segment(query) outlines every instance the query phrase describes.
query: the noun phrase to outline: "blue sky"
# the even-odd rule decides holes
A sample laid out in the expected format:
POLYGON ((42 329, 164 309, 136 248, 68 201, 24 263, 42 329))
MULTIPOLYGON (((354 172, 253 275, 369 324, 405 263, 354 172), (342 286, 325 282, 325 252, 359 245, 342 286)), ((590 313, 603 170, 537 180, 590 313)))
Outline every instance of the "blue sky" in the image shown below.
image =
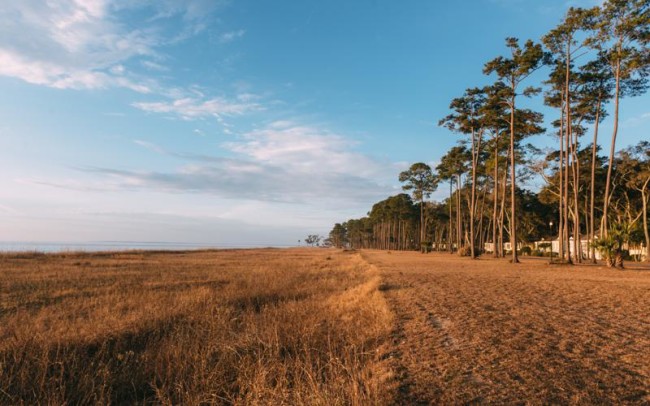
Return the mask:
MULTIPOLYGON (((452 99, 468 88, 492 81, 480 73, 485 62, 503 53, 505 36, 537 39, 555 25, 570 5, 591 6, 592 2, 497 0, 454 2, 430 1, 263 1, 155 0, 114 1, 106 0, 26 0, 0 4, 0 171, 0 241, 94 241, 98 240, 171 241, 213 244, 266 245, 291 244, 311 233, 327 234, 333 222, 361 216, 377 201, 400 191, 396 175, 411 163, 422 160, 434 164, 458 138, 436 125, 452 99)), ((649 96, 623 100, 619 147, 647 139, 650 126, 649 96)), ((545 111, 552 120, 554 112, 543 109, 537 99, 525 104, 545 111)), ((534 142, 549 146, 551 138, 543 135, 534 142)), ((603 140, 611 129, 610 119, 603 126, 603 140)))

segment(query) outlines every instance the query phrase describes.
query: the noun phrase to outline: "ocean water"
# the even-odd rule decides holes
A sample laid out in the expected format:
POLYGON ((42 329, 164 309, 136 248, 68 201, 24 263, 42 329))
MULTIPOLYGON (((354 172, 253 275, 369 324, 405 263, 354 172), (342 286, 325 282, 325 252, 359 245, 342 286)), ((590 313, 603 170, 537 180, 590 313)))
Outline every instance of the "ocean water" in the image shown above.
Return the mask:
POLYGON ((86 252, 107 251, 140 250, 187 250, 210 249, 245 248, 255 248, 272 247, 285 248, 291 245, 281 245, 269 243, 237 244, 239 243, 225 244, 221 243, 217 244, 201 243, 165 242, 117 241, 64 242, 0 241, 0 252, 73 252, 82 251, 86 252))

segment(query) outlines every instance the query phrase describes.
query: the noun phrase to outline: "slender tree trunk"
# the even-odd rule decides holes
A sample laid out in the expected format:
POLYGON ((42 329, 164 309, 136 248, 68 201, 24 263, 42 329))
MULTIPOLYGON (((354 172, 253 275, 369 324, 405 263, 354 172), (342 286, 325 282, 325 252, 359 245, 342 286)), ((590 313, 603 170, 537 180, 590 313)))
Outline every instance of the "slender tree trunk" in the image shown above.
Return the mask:
MULTIPOLYGON (((565 131, 565 150, 566 166, 564 172, 564 178, 563 185, 564 189, 563 194, 564 194, 563 221, 563 243, 566 242, 567 251, 566 262, 572 264, 569 231, 569 169, 571 165, 570 144, 569 133, 567 128, 565 131)), ((568 129, 568 118, 567 120, 567 127, 568 129)))
POLYGON ((456 215, 457 219, 457 249, 460 250, 462 242, 462 234, 461 211, 461 199, 460 192, 461 178, 461 174, 457 174, 457 211, 456 215))
POLYGON ((393 234, 392 223, 389 219, 387 222, 386 220, 386 250, 390 251, 391 247, 391 242, 390 244, 391 237, 393 234))
POLYGON ((396 250, 401 251, 403 242, 402 237, 402 221, 398 217, 397 222, 397 233, 396 250))
MULTIPOLYGON (((589 245, 589 206, 588 208, 589 201, 589 197, 587 192, 585 190, 584 199, 584 216, 585 232, 587 236, 587 242, 589 245)), ((591 259, 590 253, 590 249, 589 247, 587 248, 586 257, 587 259, 591 259)))
MULTIPOLYGON (((566 132, 567 168, 565 174, 565 198, 566 200, 564 225, 566 229, 566 236, 567 246, 568 248, 570 243, 569 232, 569 217, 568 204, 569 198, 568 194, 569 174, 569 167, 574 175, 573 164, 575 160, 573 155, 574 151, 574 146, 572 136, 572 121, 571 110, 570 87, 571 41, 567 41, 566 56, 565 87, 566 129, 565 127, 566 132)), ((570 247, 567 257, 567 262, 572 263, 570 247)), ((574 237, 574 246, 573 255, 576 256, 575 244, 576 242, 574 237)), ((576 226, 575 217, 574 218, 574 236, 576 226)), ((576 180, 574 176, 574 186, 576 180)))
POLYGON ((374 244, 376 249, 382 249, 382 237, 383 239, 381 232, 381 223, 375 226, 375 239, 374 244))
MULTIPOLYGON (((560 130, 559 172, 559 211, 558 234, 559 252, 558 252, 560 261, 565 260, 564 245, 564 207, 566 203, 564 193, 564 137, 565 115, 563 108, 561 113, 560 130)), ((564 95, 562 97, 564 100, 564 95)))
POLYGON ((377 248, 381 250, 385 249, 384 248, 384 223, 382 222, 377 225, 377 248))
POLYGON ((500 256, 497 247, 497 222, 498 200, 499 193, 498 192, 498 142, 499 138, 497 129, 497 135, 495 139, 494 157, 494 189, 493 194, 494 198, 493 207, 493 228, 492 232, 493 248, 493 255, 496 259, 500 256))
POLYGON ((404 220, 404 227, 403 225, 404 231, 404 251, 408 251, 411 247, 411 238, 410 240, 411 227, 408 221, 404 220))
POLYGON ((385 231, 386 235, 385 237, 386 241, 385 246, 386 246, 386 250, 390 250, 391 248, 391 226, 390 221, 387 221, 385 225, 385 231))
MULTIPOLYGON (((511 231, 510 235, 512 250, 512 263, 519 263, 517 251, 517 228, 516 205, 516 198, 515 194, 516 188, 516 178, 515 155, 514 151, 515 139, 514 121, 515 109, 515 97, 513 93, 511 101, 510 122, 510 133, 511 175, 511 219, 510 223, 511 231)), ((515 87, 513 82, 512 87, 514 93, 515 87)))
POLYGON ((377 224, 373 225, 372 236, 371 244, 372 244, 373 249, 378 249, 378 243, 377 228, 377 224))
POLYGON ((482 194, 478 211, 477 211, 479 216, 478 223, 478 240, 479 244, 478 245, 478 249, 482 251, 484 247, 483 227, 484 221, 484 216, 483 216, 485 204, 487 189, 483 187, 483 192, 482 194))
POLYGON ((395 250, 399 250, 400 237, 399 230, 399 221, 396 217, 393 221, 393 249, 395 250))
POLYGON ((377 244, 377 249, 383 250, 384 248, 384 235, 383 231, 384 231, 383 227, 383 223, 379 223, 378 225, 377 223, 377 241, 376 246, 377 244))
POLYGON ((390 240, 391 248, 389 249, 395 250, 397 249, 397 245, 398 239, 396 238, 397 236, 397 224, 395 220, 391 220, 391 227, 390 240))
POLYGON ((477 143, 475 139, 475 132, 472 128, 472 187, 471 191, 470 214, 470 258, 475 260, 475 237, 474 230, 476 202, 476 177, 477 155, 477 143))
POLYGON ((398 236, 397 231, 397 224, 395 220, 391 220, 391 235, 390 239, 392 248, 390 249, 395 250, 397 249, 397 244, 398 240, 396 237, 398 236))
POLYGON ((449 207, 449 224, 448 245, 448 249, 450 253, 453 253, 453 229, 452 222, 453 224, 452 217, 453 219, 452 212, 452 208, 453 186, 453 175, 450 179, 450 184, 449 207))
MULTIPOLYGON (((492 216, 490 216, 488 222, 488 224, 486 230, 485 240, 488 241, 492 240, 493 248, 493 254, 494 254, 495 249, 496 245, 494 239, 493 240, 494 235, 494 231, 495 227, 494 220, 492 216)), ((495 258, 497 257, 493 255, 495 257, 495 258)))
POLYGON ((601 101, 601 94, 599 93, 595 120, 593 144, 592 147, 591 170, 590 202, 590 222, 589 229, 590 255, 592 263, 596 263, 595 248, 593 245, 595 234, 595 224, 594 220, 595 214, 594 210, 595 204, 595 177, 597 154, 597 147, 598 129, 600 117, 601 101))
POLYGON ((645 262, 650 262, 650 233, 648 223, 648 198, 646 190, 648 189, 648 185, 650 182, 650 177, 644 184, 641 190, 642 194, 643 212, 643 225, 645 240, 645 247, 646 253, 645 262))
POLYGON ((505 164, 506 162, 506 167, 504 171, 503 178, 503 184, 501 204, 500 210, 499 221, 499 251, 501 257, 505 257, 504 246, 504 234, 503 236, 505 225, 505 207, 506 199, 507 181, 509 165, 508 158, 510 151, 508 148, 505 164))
MULTIPOLYGON (((606 237, 608 234, 608 207, 611 177, 615 152, 615 144, 618 130, 619 108, 620 86, 620 55, 616 62, 615 75, 616 84, 615 87, 615 105, 613 129, 611 144, 610 148, 609 163, 606 180, 604 205, 603 208, 603 217, 601 231, 601 237, 606 237)), ((620 51, 620 44, 619 46, 619 53, 620 51)))
POLYGON ((424 242, 426 237, 425 236, 425 227, 426 229, 424 222, 424 200, 422 197, 420 200, 420 222, 421 226, 420 235, 420 244, 421 252, 423 249, 422 245, 424 242))
POLYGON ((574 238, 574 261, 578 263, 582 263, 581 246, 581 238, 580 217, 579 194, 580 164, 577 152, 577 135, 573 133, 572 140, 572 145, 573 163, 572 167, 573 183, 573 197, 575 210, 573 234, 574 238))

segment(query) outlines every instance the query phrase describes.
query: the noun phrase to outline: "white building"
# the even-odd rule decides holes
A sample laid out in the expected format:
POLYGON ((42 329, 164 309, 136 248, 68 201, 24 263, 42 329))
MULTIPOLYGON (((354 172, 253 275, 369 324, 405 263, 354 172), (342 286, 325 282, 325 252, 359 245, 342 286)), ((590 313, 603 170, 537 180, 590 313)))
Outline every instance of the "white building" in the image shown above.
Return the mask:
MULTIPOLYGON (((534 249, 547 253, 552 250, 553 253, 558 254, 560 245, 559 240, 542 240, 534 242, 534 249)), ((623 248, 629 250, 629 254, 643 260, 646 252, 644 245, 629 247, 626 243, 623 248)), ((583 260, 589 258, 590 254, 590 241, 584 237, 580 243, 583 260)), ((571 256, 574 256, 574 240, 571 236, 568 248, 565 243, 565 252, 568 250, 571 256)), ((484 252, 494 252, 494 243, 484 243, 484 252)), ((511 251, 511 246, 510 242, 504 242, 503 246, 504 252, 511 251)), ((603 256, 595 249, 595 255, 596 259, 601 260, 603 256)), ((520 249, 525 245, 520 242, 519 249, 520 249)))
MULTIPOLYGON (((536 249, 544 251, 543 247, 550 242, 552 252, 558 254, 560 250, 560 243, 558 239, 550 241, 541 240, 534 243, 536 249)), ((590 254, 590 240, 582 238, 580 242, 580 247, 581 253, 583 258, 588 258, 590 254)), ((570 236, 569 246, 564 245, 564 251, 566 252, 568 248, 569 255, 574 256, 575 247, 574 242, 574 238, 570 236)), ((596 249, 595 254, 596 259, 602 259, 600 254, 596 249)), ((549 248, 545 248, 548 251, 549 248)))

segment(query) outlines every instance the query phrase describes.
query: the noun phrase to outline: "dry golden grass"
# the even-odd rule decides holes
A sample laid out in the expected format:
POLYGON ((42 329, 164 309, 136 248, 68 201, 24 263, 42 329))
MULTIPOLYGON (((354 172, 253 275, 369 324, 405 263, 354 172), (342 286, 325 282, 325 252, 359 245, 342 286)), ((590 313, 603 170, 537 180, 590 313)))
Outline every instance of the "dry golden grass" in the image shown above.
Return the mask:
POLYGON ((324 250, 237 250, 170 253, 142 252, 91 254, 0 254, 0 404, 156 403, 169 404, 390 404, 393 394, 390 371, 380 359, 382 346, 393 326, 392 314, 380 290, 380 278, 357 254, 324 250))
POLYGON ((358 253, 316 249, 274 250, 270 249, 190 252, 145 252, 82 254, 0 254, 0 404, 154 403, 159 404, 305 404, 328 405, 405 404, 650 404, 650 271, 614 271, 599 267, 547 266, 545 262, 529 260, 520 265, 485 258, 475 261, 450 255, 368 251, 358 253))

